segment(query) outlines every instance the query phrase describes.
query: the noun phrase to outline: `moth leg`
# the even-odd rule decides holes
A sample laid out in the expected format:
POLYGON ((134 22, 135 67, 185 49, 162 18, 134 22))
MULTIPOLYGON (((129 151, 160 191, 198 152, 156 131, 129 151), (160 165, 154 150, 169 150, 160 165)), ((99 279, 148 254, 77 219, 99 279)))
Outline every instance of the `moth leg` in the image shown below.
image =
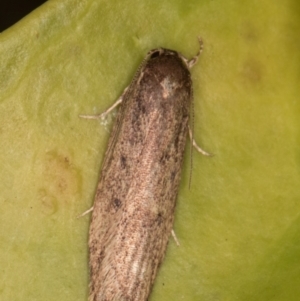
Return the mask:
POLYGON ((123 99, 123 98, 125 94, 128 89, 128 87, 126 87, 121 96, 115 101, 113 105, 103 112, 103 113, 95 115, 79 115, 79 117, 87 119, 102 119, 104 118, 113 110, 119 105, 122 103, 123 99))
POLYGON ((202 40, 201 37, 198 37, 199 45, 200 43, 199 49, 197 54, 189 60, 183 57, 183 59, 187 65, 190 70, 197 62, 202 51, 203 51, 204 45, 202 40))
POLYGON ((87 210, 78 216, 76 217, 79 218, 80 218, 93 211, 94 207, 91 207, 91 208, 87 210))
POLYGON ((179 240, 178 239, 173 229, 172 229, 171 233, 175 242, 178 247, 180 246, 179 240))
POLYGON ((203 150, 196 142, 193 137, 192 131, 189 125, 188 127, 190 139, 192 143, 193 147, 195 147, 196 150, 202 154, 206 156, 213 156, 213 155, 203 150))

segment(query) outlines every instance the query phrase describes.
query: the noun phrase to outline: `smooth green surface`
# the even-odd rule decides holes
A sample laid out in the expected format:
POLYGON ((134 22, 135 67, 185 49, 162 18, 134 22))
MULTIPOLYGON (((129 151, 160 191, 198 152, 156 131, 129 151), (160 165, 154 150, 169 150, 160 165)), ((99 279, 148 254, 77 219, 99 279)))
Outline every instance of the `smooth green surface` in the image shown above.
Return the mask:
POLYGON ((129 82, 147 51, 158 46, 175 49, 190 57, 198 51, 197 36, 202 36, 205 48, 200 60, 193 70, 195 102, 195 137, 204 149, 214 154, 213 158, 206 158, 195 152, 193 158, 193 175, 190 191, 188 187, 190 157, 187 151, 176 215, 175 230, 181 245, 178 249, 172 238, 150 300, 294 301, 298 301, 300 293, 300 176, 299 172, 300 78, 300 7, 297 1, 166 1, 91 1, 60 0, 48 2, 14 26, 0 34, 0 202, 1 208, 0 229, 0 299, 17 301, 52 300, 76 301, 87 300, 88 268, 87 246, 89 217, 75 218, 92 205, 94 192, 111 125, 110 117, 107 125, 100 122, 79 119, 77 115, 99 113, 112 104, 129 82))

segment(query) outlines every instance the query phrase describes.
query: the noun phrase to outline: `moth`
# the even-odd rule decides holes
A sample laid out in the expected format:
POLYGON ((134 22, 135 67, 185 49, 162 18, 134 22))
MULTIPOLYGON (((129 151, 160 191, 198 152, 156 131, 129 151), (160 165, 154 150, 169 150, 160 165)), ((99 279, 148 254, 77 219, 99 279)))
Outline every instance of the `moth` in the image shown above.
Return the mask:
POLYGON ((180 181, 183 159, 189 127, 190 111, 193 94, 190 70, 196 63, 203 47, 201 40, 199 51, 190 61, 177 51, 161 48, 151 50, 146 56, 131 83, 113 106, 101 115, 96 116, 81 116, 88 118, 98 118, 106 114, 116 106, 120 106, 109 140, 102 166, 99 182, 96 191, 89 233, 90 301, 142 301, 147 300, 165 253, 173 225, 176 200, 180 181))

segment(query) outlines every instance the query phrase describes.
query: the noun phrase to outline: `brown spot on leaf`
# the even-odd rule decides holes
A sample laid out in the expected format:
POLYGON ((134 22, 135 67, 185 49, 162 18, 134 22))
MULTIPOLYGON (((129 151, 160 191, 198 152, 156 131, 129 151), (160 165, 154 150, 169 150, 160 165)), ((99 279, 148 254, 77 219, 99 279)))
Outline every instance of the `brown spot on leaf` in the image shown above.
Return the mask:
POLYGON ((262 67, 261 62, 254 58, 249 58, 251 59, 246 60, 243 65, 242 68, 241 75, 245 83, 249 83, 253 85, 258 84, 262 79, 262 67))
POLYGON ((242 23, 240 27, 240 33, 241 37, 245 39, 246 42, 257 42, 257 41, 259 37, 258 32, 254 24, 248 21, 246 21, 242 23))
POLYGON ((79 173, 75 167, 73 166, 71 157, 65 154, 61 154, 54 150, 48 152, 36 162, 37 166, 41 168, 40 171, 40 177, 38 181, 41 186, 39 190, 39 199, 44 209, 48 214, 57 210, 60 203, 66 203, 70 200, 74 200, 76 194, 80 191, 81 187, 81 178, 79 173))

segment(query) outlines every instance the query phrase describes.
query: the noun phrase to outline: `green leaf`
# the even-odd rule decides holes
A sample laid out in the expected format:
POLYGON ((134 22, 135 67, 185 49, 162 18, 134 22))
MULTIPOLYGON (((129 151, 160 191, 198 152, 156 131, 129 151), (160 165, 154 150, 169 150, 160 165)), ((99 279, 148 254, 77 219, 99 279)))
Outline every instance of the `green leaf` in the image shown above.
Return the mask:
POLYGON ((192 184, 189 191, 190 158, 187 150, 176 213, 175 230, 181 246, 177 247, 172 238, 151 296, 151 300, 298 301, 300 292, 300 250, 299 127, 300 5, 295 1, 173 1, 129 1, 56 0, 49 1, 0 35, 0 142, 0 203, 1 207, 0 232, 0 300, 36 300, 88 300, 88 255, 87 248, 89 217, 75 218, 91 206, 111 125, 113 113, 106 124, 93 120, 79 119, 78 114, 94 114, 102 112, 113 103, 129 83, 142 59, 149 50, 160 46, 180 51, 187 57, 193 56, 198 50, 197 36, 202 36, 204 43, 204 52, 192 72, 194 82, 195 138, 205 150, 214 154, 210 159, 194 152, 192 184))

